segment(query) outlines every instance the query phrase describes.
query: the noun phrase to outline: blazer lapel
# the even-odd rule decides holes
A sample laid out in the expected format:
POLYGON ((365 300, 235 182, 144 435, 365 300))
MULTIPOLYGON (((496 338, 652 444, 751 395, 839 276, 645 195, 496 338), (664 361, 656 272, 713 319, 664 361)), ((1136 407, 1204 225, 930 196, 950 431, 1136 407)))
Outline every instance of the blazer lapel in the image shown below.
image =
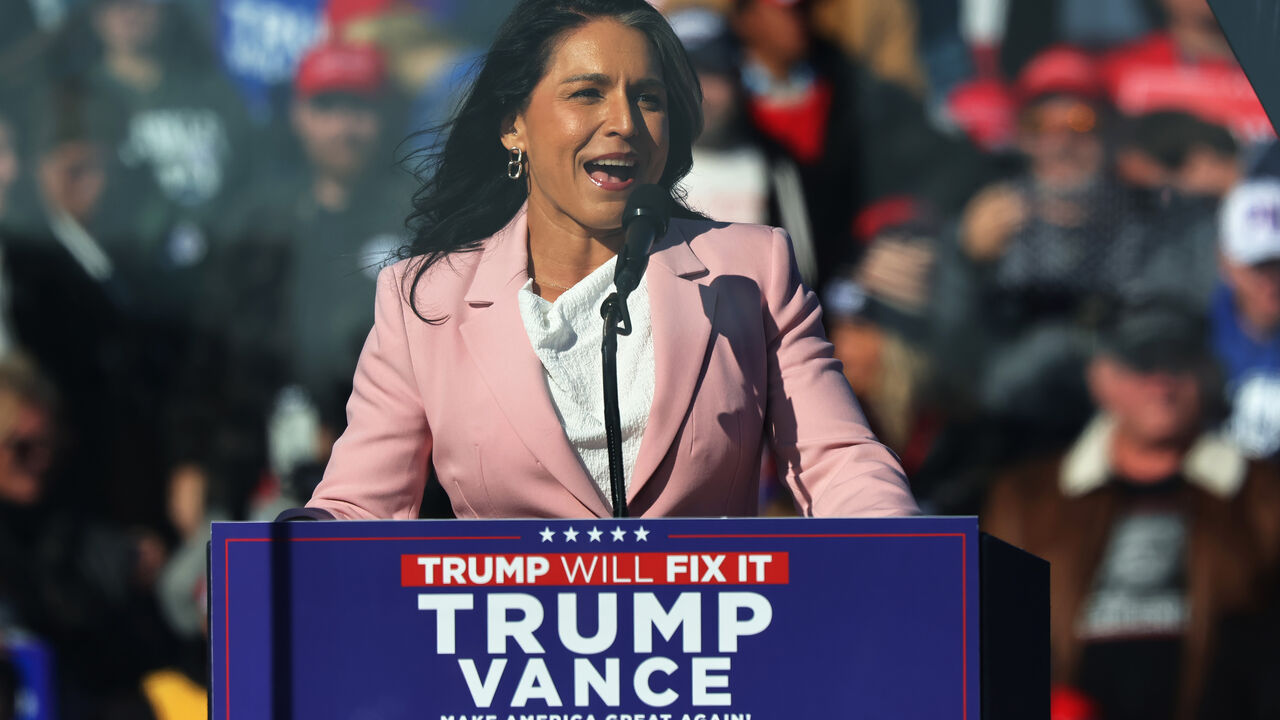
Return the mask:
POLYGON ((627 497, 632 500, 665 458, 686 415, 702 372, 712 333, 717 302, 717 292, 714 287, 696 281, 709 275, 707 269, 695 255, 678 223, 673 222, 671 230, 652 254, 647 274, 655 358, 655 387, 650 417, 641 441, 627 497))
POLYGON ((508 226, 489 239, 465 299, 471 310, 459 327, 465 344, 497 402, 523 443, 543 467, 571 492, 590 512, 598 516, 608 516, 609 512, 597 488, 569 443, 551 399, 541 362, 531 347, 519 310, 517 292, 527 278, 527 221, 523 209, 508 226))

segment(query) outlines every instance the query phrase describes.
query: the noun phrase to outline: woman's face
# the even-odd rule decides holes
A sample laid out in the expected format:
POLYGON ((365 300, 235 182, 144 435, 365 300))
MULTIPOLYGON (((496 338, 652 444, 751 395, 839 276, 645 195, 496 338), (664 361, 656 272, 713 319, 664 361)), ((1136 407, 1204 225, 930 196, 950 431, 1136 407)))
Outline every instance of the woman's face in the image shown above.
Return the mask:
POLYGON ((638 185, 659 182, 666 164, 669 144, 668 99, 662 69, 645 34, 612 20, 601 18, 566 33, 553 53, 546 72, 531 94, 525 109, 516 115, 501 139, 506 148, 519 148, 526 151, 531 210, 538 211, 558 225, 592 233, 617 229, 630 192, 638 185))

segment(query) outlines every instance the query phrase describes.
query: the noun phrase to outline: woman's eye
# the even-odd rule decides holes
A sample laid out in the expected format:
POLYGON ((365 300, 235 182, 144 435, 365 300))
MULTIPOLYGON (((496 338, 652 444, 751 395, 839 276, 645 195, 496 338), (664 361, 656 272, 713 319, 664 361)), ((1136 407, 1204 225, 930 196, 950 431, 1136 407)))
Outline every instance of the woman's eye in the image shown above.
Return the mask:
POLYGON ((658 93, 643 93, 638 97, 639 103, 648 108, 655 109, 661 109, 663 106, 663 98, 658 93))
POLYGON ((598 98, 602 96, 599 90, 594 88, 584 88, 573 93, 570 97, 575 98, 598 98))

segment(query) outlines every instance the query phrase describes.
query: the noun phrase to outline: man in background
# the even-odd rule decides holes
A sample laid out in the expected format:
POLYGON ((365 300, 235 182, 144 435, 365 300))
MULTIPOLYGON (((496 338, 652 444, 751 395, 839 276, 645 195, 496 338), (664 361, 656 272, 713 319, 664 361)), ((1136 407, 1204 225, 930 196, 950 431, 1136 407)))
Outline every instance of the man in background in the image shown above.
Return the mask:
POLYGON ((1224 371, 1232 413, 1227 427, 1234 440, 1250 457, 1273 457, 1280 449, 1280 179, 1257 179, 1242 184, 1230 193, 1221 210, 1219 236, 1221 283, 1213 296, 1211 323, 1214 350, 1224 371))
POLYGON ((772 152, 752 127, 746 108, 746 95, 739 78, 739 51, 725 19, 718 13, 706 8, 694 8, 674 12, 669 19, 686 49, 703 91, 704 130, 693 146, 694 167, 682 183, 688 193, 687 202, 693 208, 718 221, 777 225, 789 229, 802 278, 810 284, 817 282, 818 272, 814 235, 802 175, 796 162, 783 153, 772 152))
POLYGON ((889 195, 917 195, 945 212, 964 204, 986 169, 965 144, 944 137, 929 124, 921 101, 900 86, 875 76, 868 68, 817 37, 811 24, 808 0, 735 0, 728 21, 741 48, 741 81, 743 104, 750 126, 768 153, 787 159, 797 167, 814 241, 819 287, 840 264, 856 262, 861 248, 854 243, 852 228, 857 213, 868 204, 889 195))
POLYGON ((1167 21, 1165 27, 1108 53, 1102 60, 1102 72, 1109 99, 1124 115, 1139 115, 1159 110, 1182 110, 1214 123, 1229 127, 1241 141, 1252 143, 1274 139, 1275 134, 1263 108, 1232 52, 1207 0, 1159 0, 1167 21))
POLYGON ((1110 307, 1145 262, 1146 237, 1134 231, 1125 195, 1109 173, 1105 135, 1109 116, 1094 62, 1086 52, 1061 45, 1041 53, 1024 68, 1016 87, 1020 101, 1018 147, 1027 169, 1013 179, 988 186, 971 201, 959 221, 954 241, 944 243, 940 254, 934 304, 940 374, 959 391, 972 395, 983 412, 999 422, 1011 454, 1039 445, 1041 450, 1069 441, 1089 417, 1088 397, 1081 378, 1087 351, 1081 338, 1099 308, 1110 307))
POLYGON ((1179 300, 1156 298, 1126 307, 1105 327, 1087 370, 1089 387, 1100 413, 1065 453, 1030 461, 999 474, 982 517, 983 529, 1051 562, 1051 641, 1053 682, 1075 689, 1094 700, 1107 720, 1195 717, 1221 618, 1262 602, 1280 549, 1280 479, 1274 466, 1248 461, 1227 439, 1207 430, 1207 408, 1212 405, 1211 361, 1203 320, 1179 300))
POLYGON ((0 634, 7 629, 23 629, 46 641, 53 650, 59 709, 65 717, 101 718, 129 716, 142 703, 137 682, 148 665, 156 661, 167 642, 150 594, 165 551, 157 537, 122 532, 60 506, 50 500, 52 469, 66 455, 66 446, 60 445, 54 390, 28 361, 10 358, 0 361, 0 634))
POLYGON ((407 176, 393 170, 388 137, 399 124, 387 118, 388 83, 383 55, 374 46, 328 43, 313 48, 302 60, 296 79, 290 120, 302 155, 298 173, 274 180, 238 212, 220 264, 219 282, 209 289, 212 329, 225 333, 231 359, 227 366, 214 369, 242 401, 239 408, 223 412, 221 420, 243 428, 259 426, 270 435, 272 465, 277 477, 285 480, 298 465, 324 464, 330 444, 345 426, 344 409, 359 352, 371 325, 376 276, 380 268, 405 241, 404 223, 412 193, 407 176), (232 421, 230 416, 248 412, 253 419, 232 421))

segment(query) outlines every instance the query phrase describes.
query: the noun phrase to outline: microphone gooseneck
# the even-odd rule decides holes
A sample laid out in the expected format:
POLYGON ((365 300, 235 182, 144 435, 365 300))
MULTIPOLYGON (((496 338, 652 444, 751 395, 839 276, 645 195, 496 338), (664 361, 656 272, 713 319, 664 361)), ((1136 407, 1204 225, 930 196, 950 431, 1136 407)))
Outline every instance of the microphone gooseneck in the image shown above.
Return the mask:
POLYGON ((615 268, 615 287, 620 296, 624 300, 638 285, 645 272, 653 243, 665 234, 669 221, 671 200, 669 193, 658 185, 649 184, 638 186, 629 198, 622 217, 622 225, 626 238, 615 268))
POLYGON ((610 494, 614 517, 623 518, 628 516, 626 500, 619 401, 618 397, 617 336, 630 334, 631 330, 627 299, 643 278, 654 242, 665 234, 669 220, 670 197, 667 191, 656 185, 641 185, 633 191, 624 210, 622 221, 625 239, 615 267, 614 283, 615 291, 602 303, 601 312, 605 324, 602 345, 602 363, 606 436, 609 460, 610 494))

